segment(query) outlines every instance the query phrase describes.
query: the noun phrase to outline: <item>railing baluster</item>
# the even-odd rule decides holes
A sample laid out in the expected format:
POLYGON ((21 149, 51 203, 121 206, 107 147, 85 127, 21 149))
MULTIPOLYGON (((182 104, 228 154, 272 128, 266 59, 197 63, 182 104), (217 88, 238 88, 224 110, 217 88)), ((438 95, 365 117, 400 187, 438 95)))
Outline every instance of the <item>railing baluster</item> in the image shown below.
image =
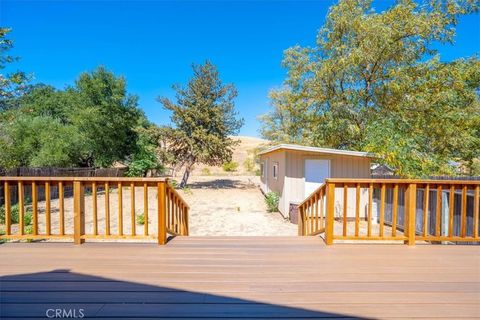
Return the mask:
POLYGON ((148 211, 148 187, 147 183, 144 183, 143 187, 144 189, 144 234, 146 237, 149 233, 148 226, 149 222, 148 211))
POLYGON ((399 188, 398 184, 394 184, 393 198, 392 211, 392 237, 396 237, 396 231, 398 211, 398 192, 399 188))
POLYGON ((105 182, 105 226, 105 235, 110 235, 110 206, 109 193, 110 191, 109 182, 105 182))
POLYGON ((131 235, 134 236, 136 235, 136 223, 135 204, 135 186, 133 182, 131 182, 130 187, 131 208, 131 235))
POLYGON ((63 236, 64 234, 65 236, 65 219, 64 200, 64 186, 62 181, 61 180, 58 184, 59 198, 59 234, 63 236))
POLYGON ((325 188, 322 188, 320 191, 320 216, 321 214, 320 227, 321 229, 325 228, 325 206, 324 204, 326 196, 325 193, 325 188))
POLYGON ((435 237, 440 237, 441 233, 441 223, 442 203, 442 185, 438 185, 437 188, 436 215, 435 237))
POLYGON ((428 219, 429 199, 430 187, 428 183, 427 183, 424 189, 424 197, 423 216, 423 235, 424 237, 428 236, 428 219))
POLYGON ((97 186, 96 182, 92 182, 92 196, 93 216, 93 233, 94 235, 98 235, 98 220, 97 201, 97 186))
POLYGON ((18 202, 19 210, 19 233, 20 235, 24 235, 24 193, 23 182, 21 181, 19 182, 18 183, 18 196, 19 198, 18 202))
POLYGON ((38 198, 37 187, 36 182, 32 182, 32 211, 33 235, 38 235, 38 198))
POLYGON ((367 236, 370 237, 371 237, 372 222, 372 211, 373 193, 373 183, 370 183, 369 186, 368 197, 369 195, 368 206, 368 212, 367 231, 367 236))
POLYGON ((186 226, 185 234, 183 235, 188 236, 189 234, 189 222, 188 218, 189 210, 188 206, 185 206, 185 228, 186 226))
POLYGON ((464 185, 462 188, 462 197, 461 216, 461 238, 466 237, 467 233, 467 185, 464 185))
POLYGON ((11 201, 10 190, 10 186, 8 181, 4 181, 4 198, 5 218, 5 231, 6 235, 11 235, 11 201))
POLYGON ((455 197, 455 188, 453 185, 450 187, 449 204, 449 215, 448 230, 448 234, 451 238, 453 236, 454 224, 454 217, 455 197))
POLYGON ((355 236, 359 236, 360 215, 360 194, 361 192, 359 183, 357 183, 356 186, 356 204, 355 211, 355 236))
POLYGON ((479 220, 480 202, 479 204, 480 196, 480 185, 478 185, 475 187, 474 196, 474 210, 473 219, 474 219, 473 223, 474 233, 473 231, 474 238, 478 238, 478 230, 479 220))
POLYGON ((313 209, 313 198, 310 198, 310 203, 309 201, 310 207, 310 234, 313 234, 314 230, 313 217, 314 216, 313 209))
POLYGON ((347 234, 347 226, 348 200, 348 185, 346 184, 344 184, 343 200, 343 236, 346 236, 347 234))
POLYGON ((315 208, 315 231, 318 232, 319 228, 319 207, 318 209, 319 203, 319 197, 317 192, 315 195, 315 202, 314 200, 315 208))
POLYGON ((45 184, 45 206, 46 226, 46 235, 51 235, 51 199, 50 184, 51 183, 47 182, 45 184))
POLYGON ((386 189, 386 185, 384 182, 381 186, 381 190, 380 207, 379 227, 379 236, 382 237, 384 236, 384 226, 385 206, 386 189))
POLYGON ((122 236, 123 234, 123 191, 122 184, 121 182, 117 184, 118 194, 118 221, 117 223, 118 235, 122 236))

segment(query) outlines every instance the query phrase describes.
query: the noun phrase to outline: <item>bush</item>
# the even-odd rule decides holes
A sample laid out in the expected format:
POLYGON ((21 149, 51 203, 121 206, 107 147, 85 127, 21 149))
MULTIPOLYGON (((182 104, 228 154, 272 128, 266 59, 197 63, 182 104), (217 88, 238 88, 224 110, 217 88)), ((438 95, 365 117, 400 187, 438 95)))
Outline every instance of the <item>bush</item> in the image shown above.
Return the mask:
MULTIPOLYGON (((19 206, 20 205, 16 204, 12 206, 11 207, 11 224, 15 224, 19 223, 19 206)), ((32 224, 32 222, 33 216, 31 211, 25 211, 24 218, 24 225, 27 226, 32 224)), ((3 205, 1 208, 0 206, 0 222, 1 224, 5 224, 5 209, 3 205)))
POLYGON ((172 180, 168 180, 169 185, 173 188, 177 188, 178 184, 178 181, 173 179, 172 180))
POLYGON ((253 172, 255 168, 255 164, 253 160, 254 159, 248 158, 244 161, 243 165, 246 171, 249 172, 253 172))
POLYGON ((238 167, 238 163, 233 161, 230 161, 223 164, 223 170, 227 172, 232 172, 236 171, 238 167))
MULTIPOLYGON (((11 206, 11 223, 14 224, 18 223, 19 221, 19 208, 18 204, 14 204, 16 205, 11 206)), ((3 206, 1 207, 0 208, 0 222, 1 224, 5 224, 5 207, 3 206)))
POLYGON ((279 194, 275 192, 270 192, 266 194, 265 201, 267 206, 268 212, 276 212, 278 211, 279 199, 279 194))
POLYGON ((27 211, 24 217, 24 225, 26 226, 30 226, 32 224, 33 216, 32 212, 29 211, 28 213, 27 211))
POLYGON ((136 216, 136 223, 140 225, 144 225, 145 223, 145 214, 143 213, 141 214, 136 216))
POLYGON ((261 176, 261 170, 260 169, 256 169, 255 172, 255 176, 261 176))
POLYGON ((207 176, 211 175, 211 172, 209 168, 203 168, 202 171, 202 175, 206 175, 207 176))

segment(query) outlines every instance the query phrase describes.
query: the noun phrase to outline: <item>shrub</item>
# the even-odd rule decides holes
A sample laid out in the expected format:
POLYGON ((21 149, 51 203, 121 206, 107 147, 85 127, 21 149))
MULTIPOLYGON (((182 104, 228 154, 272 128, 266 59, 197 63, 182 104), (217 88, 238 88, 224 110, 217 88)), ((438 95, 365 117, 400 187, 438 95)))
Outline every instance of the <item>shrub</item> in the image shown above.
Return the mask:
POLYGON ((33 216, 32 212, 28 211, 24 216, 24 225, 26 226, 30 226, 32 224, 33 216))
POLYGON ((233 161, 230 161, 223 164, 223 170, 227 172, 232 172, 236 171, 238 167, 238 163, 233 161))
POLYGON ((261 170, 260 169, 256 169, 255 172, 255 176, 261 176, 261 170))
MULTIPOLYGON (((11 206, 11 223, 14 224, 19 222, 19 208, 18 204, 14 204, 16 205, 11 206)), ((0 223, 4 224, 5 222, 5 207, 3 206, 1 207, 0 208, 0 223)))
POLYGON ((144 225, 145 223, 145 214, 143 213, 141 214, 136 216, 136 223, 140 225, 144 225))
POLYGON ((276 212, 278 211, 279 199, 279 194, 275 192, 270 192, 266 194, 265 201, 267 206, 268 212, 276 212))
POLYGON ((171 179, 173 180, 168 180, 169 185, 174 188, 176 188, 178 185, 178 181, 171 179))
POLYGON ((193 194, 193 193, 189 187, 185 187, 182 189, 185 194, 189 194, 189 195, 193 194))
POLYGON ((254 159, 248 158, 244 161, 243 165, 246 171, 251 172, 253 172, 255 168, 255 164, 253 160, 254 159))
POLYGON ((207 176, 211 175, 211 172, 209 168, 203 168, 202 171, 202 175, 206 175, 207 176))

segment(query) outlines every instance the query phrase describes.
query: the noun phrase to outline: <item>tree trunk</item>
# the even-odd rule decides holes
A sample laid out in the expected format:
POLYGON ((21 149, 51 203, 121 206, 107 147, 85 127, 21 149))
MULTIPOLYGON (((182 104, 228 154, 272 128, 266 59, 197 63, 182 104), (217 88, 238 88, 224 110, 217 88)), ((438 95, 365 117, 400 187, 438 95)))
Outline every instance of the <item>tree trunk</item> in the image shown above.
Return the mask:
POLYGON ((188 163, 185 168, 184 174, 183 175, 182 180, 180 184, 180 188, 184 188, 187 184, 188 179, 192 168, 193 167, 193 163, 188 163))

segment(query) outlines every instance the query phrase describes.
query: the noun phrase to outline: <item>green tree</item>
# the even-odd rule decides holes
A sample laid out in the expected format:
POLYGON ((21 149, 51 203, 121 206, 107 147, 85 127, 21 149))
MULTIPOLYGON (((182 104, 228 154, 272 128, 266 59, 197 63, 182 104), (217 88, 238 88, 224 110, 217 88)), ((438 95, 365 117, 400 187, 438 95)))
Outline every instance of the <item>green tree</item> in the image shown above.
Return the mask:
POLYGON ((185 187, 191 171, 195 163, 219 166, 226 162, 231 161, 233 148, 238 143, 229 136, 237 134, 244 120, 237 118, 237 113, 234 108, 234 99, 238 94, 232 83, 224 85, 220 79, 217 68, 208 61, 201 65, 193 65, 193 77, 184 88, 177 85, 173 87, 176 92, 176 102, 172 102, 170 99, 162 97, 158 99, 164 108, 172 112, 171 120, 176 126, 166 130, 168 141, 167 149, 175 158, 178 165, 186 167, 184 173, 180 187, 185 187))
POLYGON ((18 61, 19 58, 8 54, 8 51, 13 48, 13 41, 7 38, 8 33, 12 30, 8 28, 0 27, 0 111, 8 108, 14 99, 20 95, 21 95, 26 86, 28 76, 24 72, 20 71, 5 73, 4 72, 8 64, 18 61))
POLYGON ((449 172, 448 161, 458 159, 470 162, 480 156, 479 133, 480 110, 478 92, 480 85, 479 59, 475 57, 449 62, 442 62, 431 44, 438 42, 445 43, 453 42, 458 15, 478 11, 478 1, 435 1, 420 5, 410 0, 400 0, 387 10, 380 13, 374 12, 369 0, 342 0, 330 9, 325 24, 318 33, 316 46, 312 48, 294 47, 286 50, 283 64, 288 70, 288 76, 282 88, 270 93, 274 110, 263 117, 263 136, 274 141, 278 141, 376 152, 383 160, 397 169, 399 174, 407 176, 418 176, 449 172))
POLYGON ((22 96, 15 98, 17 107, 2 111, 0 115, 0 145, 5 151, 0 154, 0 165, 5 167, 24 166, 95 166, 108 167, 116 161, 127 162, 132 159, 132 155, 140 155, 140 149, 144 148, 143 141, 138 144, 138 128, 146 118, 137 106, 137 98, 126 93, 126 81, 101 67, 90 73, 82 73, 74 85, 64 90, 58 90, 50 86, 42 85, 31 86, 22 96))

